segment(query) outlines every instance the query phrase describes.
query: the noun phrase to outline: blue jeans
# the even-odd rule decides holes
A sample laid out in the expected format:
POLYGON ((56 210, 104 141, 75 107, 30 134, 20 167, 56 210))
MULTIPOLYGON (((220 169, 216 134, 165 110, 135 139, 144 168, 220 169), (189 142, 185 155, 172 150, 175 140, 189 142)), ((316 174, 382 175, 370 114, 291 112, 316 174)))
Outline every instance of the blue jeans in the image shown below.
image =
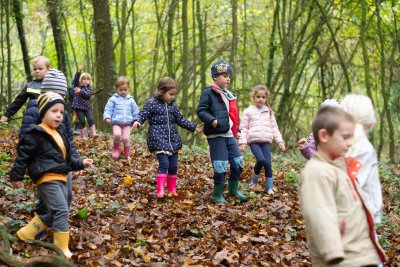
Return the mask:
POLYGON ((178 152, 176 152, 171 155, 163 154, 165 153, 160 153, 156 154, 157 158, 159 162, 158 173, 167 174, 177 175, 178 165, 178 152))
POLYGON ((259 175, 261 171, 262 167, 264 167, 265 173, 265 177, 268 178, 272 178, 272 166, 271 161, 270 144, 268 143, 252 143, 254 144, 250 144, 250 147, 252 152, 256 159, 256 163, 254 167, 254 174, 259 175))
POLYGON ((243 169, 243 158, 240 152, 236 139, 232 137, 217 137, 213 138, 208 138, 208 142, 210 151, 210 155, 212 163, 213 163, 214 171, 213 179, 215 184, 225 184, 225 175, 227 171, 228 161, 230 166, 230 171, 229 180, 239 180, 239 177, 243 169))

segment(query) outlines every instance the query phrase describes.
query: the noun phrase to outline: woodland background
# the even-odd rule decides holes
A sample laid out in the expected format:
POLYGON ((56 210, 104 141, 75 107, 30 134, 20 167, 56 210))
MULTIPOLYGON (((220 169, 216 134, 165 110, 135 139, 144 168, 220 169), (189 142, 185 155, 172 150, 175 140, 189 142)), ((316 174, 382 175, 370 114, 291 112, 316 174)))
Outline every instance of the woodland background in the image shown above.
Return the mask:
MULTIPOLYGON (((132 93, 140 106, 153 94, 158 80, 165 75, 175 78, 179 85, 178 103, 183 114, 193 120, 197 119, 195 111, 202 89, 212 82, 209 69, 213 61, 224 59, 232 63, 234 70, 232 90, 237 93, 242 110, 251 103, 251 89, 257 84, 266 84, 272 92, 271 104, 276 112, 280 128, 288 143, 294 145, 299 138, 308 135, 313 115, 321 102, 327 98, 342 99, 348 92, 367 94, 373 101, 379 121, 372 139, 379 154, 398 162, 400 100, 399 96, 400 48, 398 21, 400 3, 396 1, 367 0, 353 1, 299 0, 253 0, 210 1, 190 0, 115 0, 70 1, 52 0, 41 1, 25 0, 2 0, 0 14, 0 77, 1 93, 0 110, 4 110, 31 76, 30 62, 33 57, 42 54, 50 58, 52 66, 63 70, 69 78, 81 65, 94 77, 96 94, 94 99, 96 122, 103 129, 101 117, 107 99, 114 92, 113 83, 118 75, 128 75, 132 81, 132 93)), ((189 141, 202 142, 189 135, 189 141)))
MULTIPOLYGON (((400 261, 399 163, 400 76, 399 1, 255 0, 212 1, 208 0, 115 0, 74 0, 0 0, 0 112, 4 111, 31 76, 30 62, 35 56, 44 55, 50 58, 52 66, 64 71, 69 80, 80 66, 93 75, 95 94, 93 101, 97 125, 102 131, 98 139, 82 142, 79 138, 75 140, 80 154, 95 159, 96 165, 73 182, 75 195, 70 219, 72 262, 81 266, 141 266, 157 262, 172 265, 219 265, 310 266, 303 221, 298 207, 297 190, 299 173, 305 162, 296 150, 298 138, 309 135, 312 117, 323 100, 329 98, 342 99, 348 92, 366 94, 373 100, 379 122, 371 138, 381 158, 380 171, 385 206, 383 222, 378 229, 379 239, 389 258, 389 266, 397 266, 400 261), (273 168, 278 193, 272 196, 264 195, 264 177, 254 191, 245 187, 252 174, 254 160, 248 150, 245 155, 246 166, 242 175, 242 189, 250 196, 247 204, 239 204, 229 197, 230 204, 220 207, 211 202, 212 184, 212 169, 203 137, 182 132, 185 144, 196 144, 181 151, 177 199, 156 200, 154 174, 157 162, 147 150, 142 133, 132 135, 132 161, 112 159, 110 149, 112 141, 101 118, 106 101, 114 91, 113 84, 118 75, 128 75, 132 82, 132 93, 140 107, 153 94, 158 80, 167 75, 175 78, 179 86, 177 102, 183 114, 193 120, 198 120, 195 111, 202 89, 212 82, 210 75, 211 63, 222 58, 232 63, 234 70, 232 89, 238 96, 241 111, 251 103, 251 90, 257 84, 266 84, 273 94, 270 101, 289 149, 285 154, 273 154, 273 168)), ((34 185, 26 178, 24 189, 13 189, 7 177, 16 154, 17 132, 23 109, 7 124, 0 124, 0 231, 4 240, 0 244, 0 258, 8 255, 7 240, 11 241, 13 255, 22 260, 49 254, 46 249, 19 242, 14 233, 31 218, 30 211, 36 198, 34 185)), ((52 243, 51 234, 43 239, 52 243)))

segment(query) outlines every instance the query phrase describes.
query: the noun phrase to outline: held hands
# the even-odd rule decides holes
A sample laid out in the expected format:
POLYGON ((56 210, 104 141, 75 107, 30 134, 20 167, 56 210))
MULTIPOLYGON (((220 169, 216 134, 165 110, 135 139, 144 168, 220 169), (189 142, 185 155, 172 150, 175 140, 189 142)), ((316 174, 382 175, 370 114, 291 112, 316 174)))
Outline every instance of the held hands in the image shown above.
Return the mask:
POLYGON ((204 124, 198 124, 195 129, 197 132, 203 132, 204 130, 204 124))
POLYGON ((306 147, 308 143, 306 139, 307 138, 301 138, 298 142, 300 148, 302 148, 306 147))
POLYGON ((132 126, 132 129, 136 129, 140 127, 141 125, 141 123, 137 121, 135 121, 132 126))
POLYGON ((111 119, 110 118, 106 118, 105 121, 106 124, 110 124, 111 123, 111 119))
POLYGON ((216 128, 218 124, 218 122, 219 121, 216 120, 212 121, 211 126, 214 128, 216 128))
POLYGON ((85 167, 86 168, 92 167, 93 163, 93 160, 91 159, 84 159, 83 162, 83 164, 85 167))
POLYGON ((281 151, 285 152, 283 151, 286 151, 286 148, 284 143, 282 142, 280 143, 279 144, 279 149, 280 147, 281 151))
POLYGON ((81 170, 77 171, 73 171, 73 177, 74 179, 77 178, 82 175, 83 171, 81 170))

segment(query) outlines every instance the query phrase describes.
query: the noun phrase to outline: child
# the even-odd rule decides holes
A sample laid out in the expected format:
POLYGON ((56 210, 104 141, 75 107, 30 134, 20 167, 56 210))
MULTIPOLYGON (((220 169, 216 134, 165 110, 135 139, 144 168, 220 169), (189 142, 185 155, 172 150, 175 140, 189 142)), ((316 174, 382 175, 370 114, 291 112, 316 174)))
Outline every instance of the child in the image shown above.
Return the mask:
POLYGON ((79 126, 80 126, 75 109, 73 108, 72 107, 74 97, 75 93, 75 86, 74 88, 75 80, 74 82, 75 74, 74 77, 71 78, 71 85, 68 89, 68 91, 69 99, 68 97, 69 103, 69 113, 71 114, 71 118, 73 126, 73 131, 74 135, 80 135, 80 131, 79 126))
POLYGON ((31 239, 35 239, 36 235, 47 228, 52 227, 54 234, 54 244, 58 246, 63 252, 68 259, 73 255, 69 250, 68 246, 69 240, 68 223, 69 211, 67 201, 67 174, 71 169, 78 170, 91 166, 93 162, 91 159, 76 159, 71 156, 71 151, 70 144, 66 136, 58 128, 62 122, 65 108, 65 101, 58 93, 48 92, 39 96, 38 101, 41 124, 37 125, 31 125, 29 130, 19 143, 17 157, 12 167, 10 174, 10 178, 16 188, 24 185, 23 180, 26 168, 30 177, 37 187, 38 193, 45 205, 47 213, 39 215, 37 213, 31 221, 17 232, 18 238, 26 242, 31 239))
POLYGON ((246 201, 247 197, 239 192, 239 178, 243 168, 243 160, 235 137, 237 137, 239 122, 238 109, 236 96, 227 89, 230 83, 230 79, 232 74, 232 67, 226 62, 221 60, 214 63, 211 68, 211 73, 214 83, 203 90, 197 109, 197 113, 199 117, 204 123, 204 132, 207 137, 209 146, 211 159, 214 169, 214 173, 213 177, 214 183, 214 188, 213 199, 218 203, 225 204, 227 202, 223 194, 225 183, 225 175, 227 171, 228 161, 230 164, 230 174, 228 184, 230 194, 237 197, 242 201, 246 201))
MULTIPOLYGON (((301 138, 298 142, 300 151, 303 156, 304 157, 309 160, 314 152, 316 151, 316 147, 314 137, 312 133, 309 136, 308 140, 304 139, 306 138, 301 138)), ((339 107, 339 103, 334 99, 327 99, 322 103, 321 103, 320 107, 329 106, 339 107)))
POLYGON ((346 96, 341 103, 342 108, 353 116, 356 123, 356 126, 354 136, 354 142, 352 146, 348 151, 347 156, 356 158, 361 164, 361 169, 357 176, 357 181, 365 194, 367 202, 373 216, 375 224, 381 224, 381 219, 383 206, 381 186, 379 180, 378 162, 375 150, 368 139, 368 133, 374 128, 376 121, 375 115, 372 103, 368 96, 351 94, 346 96))
POLYGON ((182 148, 182 143, 176 125, 177 124, 181 127, 190 131, 203 131, 203 125, 196 125, 196 123, 189 121, 182 116, 174 102, 177 92, 177 86, 174 80, 169 77, 164 77, 158 83, 156 95, 145 103, 139 114, 139 119, 133 123, 133 128, 140 127, 148 119, 150 126, 149 125, 147 141, 148 149, 156 154, 159 164, 157 175, 157 197, 162 198, 165 193, 165 181, 166 181, 168 192, 174 196, 178 195, 176 191, 176 183, 178 167, 178 151, 182 148))
POLYGON ((33 59, 32 64, 34 79, 33 81, 28 83, 21 91, 15 99, 8 108, 0 120, 6 122, 23 106, 27 99, 31 100, 36 99, 40 94, 40 90, 42 82, 50 67, 50 62, 48 58, 44 56, 38 56, 33 59))
MULTIPOLYGON (((372 217, 365 203, 363 195, 358 184, 355 180, 353 165, 346 166, 347 158, 345 162, 344 156, 351 145, 355 126, 353 118, 341 108, 328 106, 320 109, 316 115, 312 127, 313 134, 317 145, 317 149, 301 174, 299 192, 300 202, 308 237, 309 250, 313 266, 325 266, 329 265, 342 266, 375 266, 385 261, 385 255, 374 235, 374 225, 372 217)), ((355 167, 360 164, 356 162, 355 167)))
POLYGON ((254 104, 243 111, 243 119, 241 125, 241 135, 239 141, 241 151, 244 151, 249 143, 252 152, 256 159, 256 163, 254 167, 254 174, 251 179, 249 186, 257 184, 262 167, 264 167, 266 180, 266 191, 269 195, 274 193, 273 186, 272 169, 271 162, 270 143, 274 140, 278 143, 279 147, 282 151, 285 151, 285 146, 281 135, 273 112, 267 101, 271 94, 265 85, 256 85, 253 91, 253 98, 254 104))
POLYGON ((109 99, 105 107, 103 116, 103 120, 108 124, 112 124, 113 136, 113 158, 117 159, 120 155, 120 146, 121 138, 124 146, 124 153, 128 160, 132 160, 129 155, 130 149, 130 130, 134 120, 138 120, 139 109, 135 101, 131 95, 129 95, 129 91, 131 87, 131 85, 128 77, 124 76, 120 76, 116 81, 115 88, 117 92, 109 99))
POLYGON ((90 73, 82 73, 79 71, 75 74, 74 81, 75 85, 74 92, 75 92, 72 105, 71 106, 75 111, 78 117, 80 131, 81 133, 81 139, 86 140, 85 116, 89 125, 90 135, 95 138, 98 136, 96 132, 96 128, 94 123, 93 110, 92 105, 90 99, 93 94, 92 83, 92 79, 90 73))
MULTIPOLYGON (((67 92, 67 81, 64 74, 60 71, 55 69, 50 69, 43 79, 41 89, 41 93, 51 92, 59 94, 64 98, 67 92)), ((30 124, 40 124, 41 120, 39 112, 39 107, 36 98, 30 102, 22 120, 22 123, 19 134, 19 140, 23 140, 22 139, 30 129, 30 124)), ((70 118, 66 109, 64 112, 62 123, 59 127, 62 132, 66 135, 69 141, 71 148, 71 157, 79 160, 79 156, 73 139, 74 137, 71 124, 70 118)), ((72 179, 73 175, 72 171, 67 174, 68 202, 68 207, 71 206, 73 194, 72 189, 72 179)), ((39 196, 38 200, 35 205, 33 211, 40 214, 46 211, 43 202, 39 196)), ((79 172, 76 172, 75 175, 79 175, 79 172)))

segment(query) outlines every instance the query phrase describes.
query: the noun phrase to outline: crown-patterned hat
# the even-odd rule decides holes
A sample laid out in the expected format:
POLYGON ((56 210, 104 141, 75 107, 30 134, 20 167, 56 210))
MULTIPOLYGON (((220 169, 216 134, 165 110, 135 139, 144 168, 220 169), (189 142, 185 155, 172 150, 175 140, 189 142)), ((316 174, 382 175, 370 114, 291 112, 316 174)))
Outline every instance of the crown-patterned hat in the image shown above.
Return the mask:
POLYGON ((211 68, 211 72, 212 78, 214 78, 218 76, 226 73, 231 75, 233 70, 232 71, 232 67, 226 61, 220 60, 213 64, 211 68))

